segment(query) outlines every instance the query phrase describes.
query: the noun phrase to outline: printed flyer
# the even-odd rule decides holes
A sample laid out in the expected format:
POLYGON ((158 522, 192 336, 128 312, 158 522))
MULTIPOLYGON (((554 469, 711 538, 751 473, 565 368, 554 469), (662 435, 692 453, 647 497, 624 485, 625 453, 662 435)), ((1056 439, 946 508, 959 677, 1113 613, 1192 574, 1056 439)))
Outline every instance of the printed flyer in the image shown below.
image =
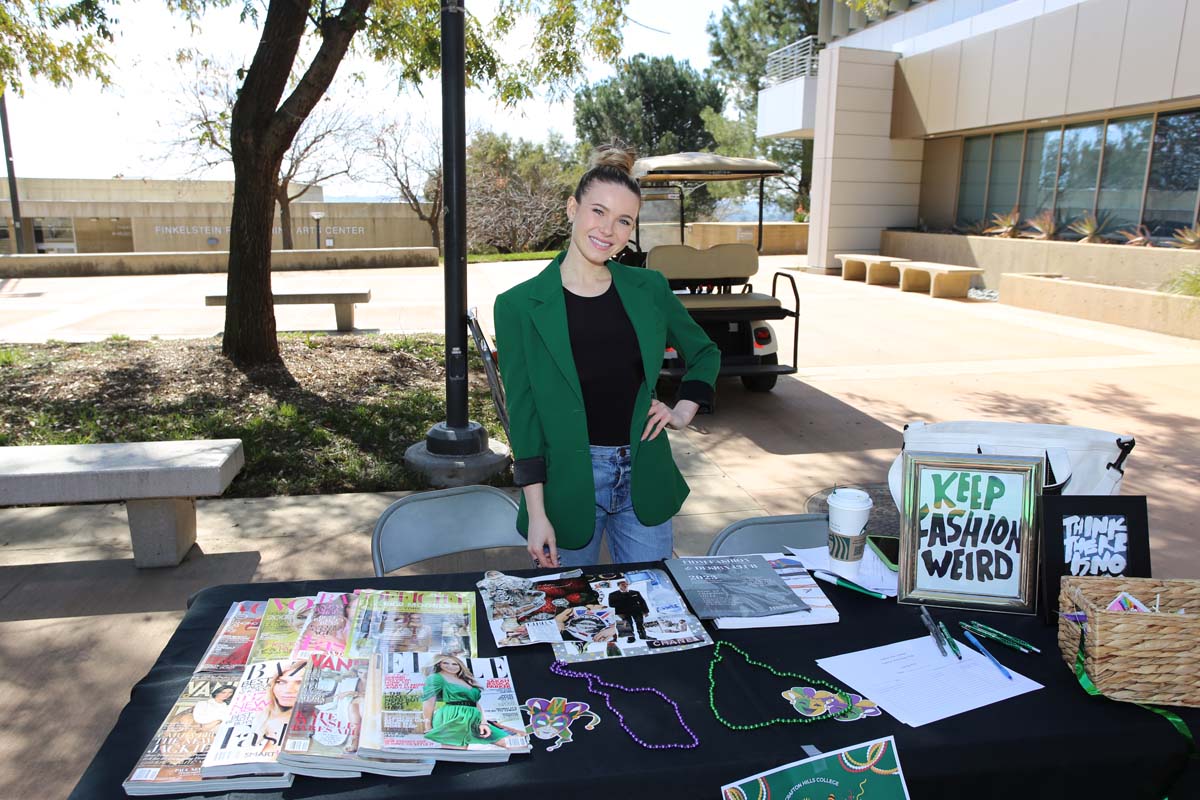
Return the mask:
POLYGON ((722 787, 723 800, 753 800, 766 797, 790 798, 794 800, 842 800, 852 798, 856 800, 909 800, 894 740, 891 736, 829 752, 757 774, 722 787))

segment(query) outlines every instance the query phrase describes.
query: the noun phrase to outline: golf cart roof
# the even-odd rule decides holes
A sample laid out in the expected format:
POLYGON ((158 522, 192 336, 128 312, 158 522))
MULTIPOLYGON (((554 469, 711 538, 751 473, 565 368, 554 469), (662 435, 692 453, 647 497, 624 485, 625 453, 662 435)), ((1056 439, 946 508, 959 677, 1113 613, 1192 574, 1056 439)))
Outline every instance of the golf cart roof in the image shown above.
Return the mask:
POLYGON ((717 181, 744 180, 781 175, 785 173, 778 164, 766 160, 725 156, 709 153, 687 152, 639 159, 634 164, 632 176, 642 184, 687 181, 717 181))

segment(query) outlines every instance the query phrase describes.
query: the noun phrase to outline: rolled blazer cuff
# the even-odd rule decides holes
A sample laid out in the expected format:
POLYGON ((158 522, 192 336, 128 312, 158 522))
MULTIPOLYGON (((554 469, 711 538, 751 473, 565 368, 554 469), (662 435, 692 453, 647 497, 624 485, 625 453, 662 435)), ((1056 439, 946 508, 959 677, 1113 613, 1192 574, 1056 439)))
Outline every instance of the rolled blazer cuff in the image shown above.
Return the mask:
POLYGON ((515 460, 513 465, 514 485, 521 486, 546 482, 546 462, 543 456, 527 458, 515 460))
POLYGON ((711 411, 714 394, 714 388, 707 383, 699 380, 686 380, 681 383, 676 400, 687 400, 697 403, 703 411, 707 412, 711 411))

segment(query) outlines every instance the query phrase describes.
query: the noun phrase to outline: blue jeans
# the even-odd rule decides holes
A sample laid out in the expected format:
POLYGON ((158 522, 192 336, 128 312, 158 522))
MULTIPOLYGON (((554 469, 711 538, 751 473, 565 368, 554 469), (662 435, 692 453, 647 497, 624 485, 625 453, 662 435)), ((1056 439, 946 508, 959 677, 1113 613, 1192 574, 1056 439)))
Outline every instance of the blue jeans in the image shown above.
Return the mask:
POLYGON ((598 562, 602 537, 607 532, 610 552, 615 563, 655 561, 671 557, 673 537, 671 520, 655 526, 645 526, 637 519, 632 505, 630 479, 631 471, 630 448, 626 446, 590 446, 596 496, 595 527, 591 541, 581 549, 573 550, 559 548, 558 553, 562 567, 572 567, 592 565, 598 562))

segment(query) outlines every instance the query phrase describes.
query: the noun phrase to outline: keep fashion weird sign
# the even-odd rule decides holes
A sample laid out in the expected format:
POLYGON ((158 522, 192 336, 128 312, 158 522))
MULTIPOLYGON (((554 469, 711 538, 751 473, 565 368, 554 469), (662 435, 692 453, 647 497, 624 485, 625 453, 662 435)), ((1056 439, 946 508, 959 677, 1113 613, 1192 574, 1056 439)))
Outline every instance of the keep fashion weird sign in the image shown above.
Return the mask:
POLYGON ((917 535, 916 586, 925 591, 946 591, 1008 596, 1020 595, 1022 538, 1023 482, 1020 474, 969 470, 944 470, 927 468, 920 471, 919 492, 920 513, 917 535))

